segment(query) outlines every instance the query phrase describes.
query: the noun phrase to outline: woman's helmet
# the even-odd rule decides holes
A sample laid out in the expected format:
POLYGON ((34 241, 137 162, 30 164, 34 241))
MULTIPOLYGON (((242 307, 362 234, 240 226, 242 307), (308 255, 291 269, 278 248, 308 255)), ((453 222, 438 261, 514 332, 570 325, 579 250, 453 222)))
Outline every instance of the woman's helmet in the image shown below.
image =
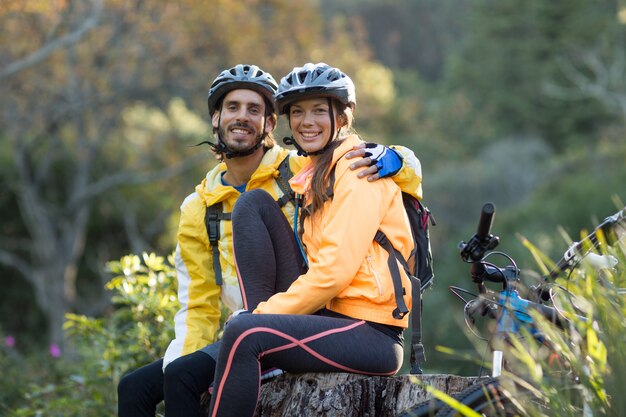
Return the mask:
POLYGON ((239 64, 229 69, 222 71, 216 78, 211 85, 208 92, 208 103, 209 115, 212 116, 221 100, 227 93, 235 89, 249 89, 257 92, 264 97, 271 110, 275 110, 274 103, 274 95, 277 89, 277 84, 273 77, 267 72, 254 65, 249 65, 239 64))
POLYGON ((275 96, 274 95, 280 114, 286 114, 289 105, 294 101, 303 99, 310 96, 335 98, 347 106, 354 108, 356 104, 356 95, 354 83, 347 75, 337 68, 329 66, 328 64, 322 63, 313 64, 309 62, 302 67, 296 67, 288 74, 282 78, 275 96))

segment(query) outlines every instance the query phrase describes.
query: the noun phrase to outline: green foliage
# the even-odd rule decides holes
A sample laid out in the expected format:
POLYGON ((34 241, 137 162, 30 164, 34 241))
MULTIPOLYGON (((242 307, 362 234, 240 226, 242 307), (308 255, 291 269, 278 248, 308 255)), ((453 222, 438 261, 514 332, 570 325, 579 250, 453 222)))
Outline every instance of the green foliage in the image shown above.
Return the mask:
POLYGON ((582 83, 564 70, 564 63, 574 61, 586 54, 596 54, 600 63, 606 56, 597 50, 602 49, 602 38, 609 37, 617 49, 621 43, 618 33, 623 30, 618 21, 614 1, 559 0, 522 2, 514 0, 477 0, 467 15, 467 32, 458 55, 451 59, 448 81, 453 91, 466 91, 479 114, 487 114, 500 136, 520 133, 536 134, 545 139, 557 150, 563 150, 574 141, 580 143, 610 119, 607 110, 594 98, 579 93, 575 98, 547 94, 546 85, 554 84, 574 90, 591 84, 593 78, 583 71, 581 78, 590 77, 582 83))
MULTIPOLYGON (((623 377, 626 373, 626 352, 623 348, 626 340, 626 227, 622 225, 616 234, 619 241, 611 246, 606 245, 605 236, 600 235, 599 239, 603 242, 601 254, 613 256, 617 261, 615 266, 600 268, 583 259, 576 269, 558 278, 552 285, 553 304, 568 323, 561 329, 535 311, 530 311, 541 339, 532 336, 529 329, 523 327, 520 333, 509 335, 509 344, 503 346, 505 368, 500 379, 504 394, 517 406, 517 415, 522 417, 603 416, 622 416, 626 411, 626 399, 623 395, 623 377)), ((553 265, 534 245, 526 243, 541 270, 551 269, 553 265)), ((474 353, 466 354, 467 359, 481 357, 485 354, 484 347, 478 347, 474 353)), ((460 354, 453 349, 442 348, 442 352, 460 354)), ((470 415, 462 410, 461 415, 470 415)))
POLYGON ((175 287, 176 278, 172 255, 167 259, 151 254, 144 254, 142 258, 136 255, 126 256, 107 265, 114 276, 105 287, 113 292, 114 311, 105 318, 95 318, 67 313, 65 327, 73 352, 59 358, 23 357, 16 351, 5 349, 0 352, 0 364, 6 377, 0 380, 0 403, 4 404, 9 415, 17 417, 52 416, 110 416, 116 413, 116 387, 123 373, 161 358, 169 342, 173 337, 173 317, 179 307, 175 287))
POLYGON ((617 416, 626 413, 626 400, 623 395, 623 376, 626 372, 626 353, 623 348, 626 341, 626 295, 623 289, 626 285, 626 247, 623 243, 607 251, 619 260, 617 268, 596 270, 588 266, 581 267, 569 276, 563 279, 555 290, 555 302, 562 314, 570 320, 570 325, 563 331, 537 314, 534 317, 545 340, 543 344, 535 343, 531 337, 514 339, 514 344, 509 361, 511 380, 530 390, 536 401, 522 401, 524 416, 579 416, 583 414, 597 416, 617 416))
POLYGON ((537 245, 551 259, 558 260, 569 245, 563 234, 576 240, 580 230, 589 230, 625 204, 626 192, 623 185, 626 181, 626 145, 623 128, 613 132, 604 132, 602 139, 584 147, 573 148, 565 154, 557 155, 542 145, 526 138, 498 142, 486 148, 473 160, 467 163, 450 163, 431 174, 425 169, 427 203, 439 222, 431 231, 436 277, 434 288, 424 296, 424 339, 426 343, 428 362, 425 369, 429 372, 448 372, 474 376, 478 368, 474 362, 457 360, 433 350, 436 345, 445 345, 461 351, 471 345, 472 336, 458 330, 464 327, 462 320, 462 304, 446 289, 450 284, 468 288, 471 284, 468 265, 460 261, 457 245, 461 240, 467 241, 475 232, 480 208, 485 201, 493 201, 497 208, 492 232, 501 238, 498 249, 510 254, 522 269, 524 284, 532 285, 536 277, 534 260, 516 236, 521 236, 537 245))

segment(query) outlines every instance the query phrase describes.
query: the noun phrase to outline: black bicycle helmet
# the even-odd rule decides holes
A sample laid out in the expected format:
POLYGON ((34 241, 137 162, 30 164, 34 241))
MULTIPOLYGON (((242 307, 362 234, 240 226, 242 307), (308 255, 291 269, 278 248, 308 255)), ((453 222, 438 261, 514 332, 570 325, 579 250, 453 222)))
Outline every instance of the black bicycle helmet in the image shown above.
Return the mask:
POLYGON ((289 104, 294 101, 309 96, 321 96, 334 98, 346 105, 354 108, 356 104, 356 95, 354 83, 347 75, 337 68, 329 66, 328 64, 322 63, 313 64, 308 63, 301 67, 296 67, 289 74, 282 78, 277 91, 274 97, 277 103, 279 114, 286 114, 289 104))
MULTIPOLYGON (((239 64, 229 69, 223 71, 218 75, 209 88, 208 97, 208 103, 209 115, 212 117, 223 97, 229 92, 236 89, 247 89, 255 91, 262 95, 265 99, 266 105, 273 115, 276 111, 274 101, 274 95, 277 89, 277 83, 271 75, 254 65, 239 64)), ((199 144, 207 144, 212 147, 215 152, 222 154, 228 159, 238 157, 248 156, 253 153, 263 144, 263 140, 268 135, 265 131, 265 118, 263 124, 263 132, 259 137, 257 143, 247 150, 239 151, 233 151, 224 143, 218 130, 217 137, 217 144, 210 141, 204 141, 199 144)))
POLYGON ((239 64, 229 69, 222 71, 216 78, 211 85, 208 92, 208 103, 209 115, 212 116, 222 98, 230 91, 236 89, 249 89, 257 92, 266 98, 267 103, 271 105, 272 110, 274 110, 274 95, 277 89, 277 84, 273 77, 269 73, 264 71, 257 66, 253 65, 239 64))

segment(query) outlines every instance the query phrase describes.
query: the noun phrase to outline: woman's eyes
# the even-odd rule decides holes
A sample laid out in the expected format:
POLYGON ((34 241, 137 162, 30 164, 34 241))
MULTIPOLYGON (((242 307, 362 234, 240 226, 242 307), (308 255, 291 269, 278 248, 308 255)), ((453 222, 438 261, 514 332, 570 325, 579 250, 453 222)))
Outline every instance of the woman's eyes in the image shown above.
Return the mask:
MULTIPOLYGON (((312 113, 317 114, 324 114, 328 113, 328 110, 324 108, 316 108, 312 110, 312 113)), ((304 111, 300 109, 292 109, 290 114, 294 116, 298 116, 304 113, 304 111)))

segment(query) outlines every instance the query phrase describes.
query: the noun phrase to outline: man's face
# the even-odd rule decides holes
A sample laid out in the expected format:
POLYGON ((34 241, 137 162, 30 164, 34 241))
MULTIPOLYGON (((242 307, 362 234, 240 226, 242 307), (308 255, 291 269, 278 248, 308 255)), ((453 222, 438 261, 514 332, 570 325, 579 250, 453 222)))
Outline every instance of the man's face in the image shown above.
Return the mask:
POLYGON ((263 129, 268 132, 273 128, 272 122, 268 119, 267 124, 264 124, 265 114, 265 102, 262 96, 254 90, 238 89, 228 92, 224 97, 220 111, 214 113, 212 120, 213 127, 217 129, 223 142, 233 151, 244 151, 249 149, 256 144, 260 136, 264 133, 263 129))

